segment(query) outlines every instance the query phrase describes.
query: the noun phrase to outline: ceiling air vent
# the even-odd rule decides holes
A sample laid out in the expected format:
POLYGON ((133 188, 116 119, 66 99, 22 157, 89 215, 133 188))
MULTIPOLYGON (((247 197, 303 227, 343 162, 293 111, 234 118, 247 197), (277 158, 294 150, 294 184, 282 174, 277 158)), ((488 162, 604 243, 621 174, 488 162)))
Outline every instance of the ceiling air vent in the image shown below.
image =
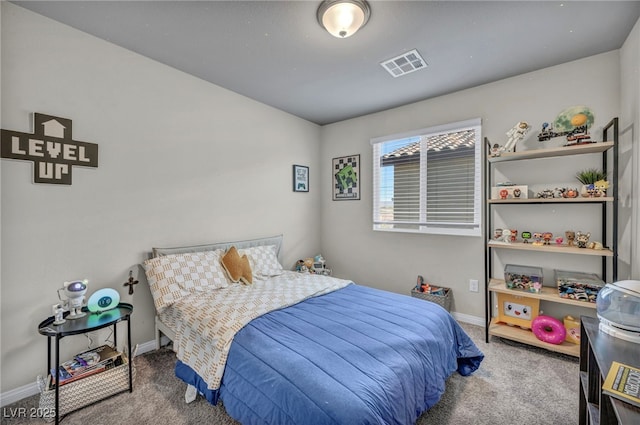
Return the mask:
POLYGON ((381 66, 391 74, 394 78, 402 76, 412 72, 427 68, 427 64, 415 49, 404 54, 385 61, 381 62, 381 66))

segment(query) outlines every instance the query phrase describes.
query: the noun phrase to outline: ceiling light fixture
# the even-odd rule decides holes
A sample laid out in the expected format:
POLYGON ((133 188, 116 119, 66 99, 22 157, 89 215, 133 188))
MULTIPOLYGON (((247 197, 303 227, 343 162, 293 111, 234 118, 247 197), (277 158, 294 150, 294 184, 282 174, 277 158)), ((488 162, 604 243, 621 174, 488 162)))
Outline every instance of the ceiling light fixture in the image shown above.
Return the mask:
POLYGON ((365 0, 324 0, 320 5, 317 12, 317 19, 321 26, 327 30, 333 36, 339 38, 347 38, 355 33, 368 22, 370 15, 370 8, 368 4, 365 0))

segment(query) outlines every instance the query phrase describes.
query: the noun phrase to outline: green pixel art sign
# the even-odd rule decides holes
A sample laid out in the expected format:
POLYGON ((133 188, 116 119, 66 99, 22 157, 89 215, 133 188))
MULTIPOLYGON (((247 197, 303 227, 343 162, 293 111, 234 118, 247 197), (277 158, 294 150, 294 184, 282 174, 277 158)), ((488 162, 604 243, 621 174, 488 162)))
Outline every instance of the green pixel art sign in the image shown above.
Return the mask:
POLYGON ((34 165, 34 183, 72 185, 72 166, 98 167, 98 144, 72 140, 72 120, 34 112, 34 130, 32 134, 2 129, 0 143, 0 158, 32 161, 34 165))

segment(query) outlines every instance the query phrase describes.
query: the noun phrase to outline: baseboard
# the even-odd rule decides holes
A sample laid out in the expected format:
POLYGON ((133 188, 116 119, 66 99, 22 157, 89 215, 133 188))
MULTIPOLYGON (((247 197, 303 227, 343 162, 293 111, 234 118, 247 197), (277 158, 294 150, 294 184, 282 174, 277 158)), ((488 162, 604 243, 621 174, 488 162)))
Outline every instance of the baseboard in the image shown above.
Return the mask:
POLYGON ((31 396, 39 393, 39 389, 36 382, 25 385, 15 389, 0 394, 0 408, 31 396))
MULTIPOLYGON (((0 408, 19 401, 23 399, 37 394, 40 392, 37 384, 38 383, 34 382, 20 387, 0 394, 0 408)), ((155 350, 156 344, 155 340, 152 340, 139 344, 135 353, 136 356, 155 350)), ((161 341, 163 346, 170 342, 169 338, 164 337, 161 341)))
POLYGON ((485 322, 484 318, 456 312, 452 312, 451 314, 457 321, 471 324, 484 327, 485 326, 485 322))

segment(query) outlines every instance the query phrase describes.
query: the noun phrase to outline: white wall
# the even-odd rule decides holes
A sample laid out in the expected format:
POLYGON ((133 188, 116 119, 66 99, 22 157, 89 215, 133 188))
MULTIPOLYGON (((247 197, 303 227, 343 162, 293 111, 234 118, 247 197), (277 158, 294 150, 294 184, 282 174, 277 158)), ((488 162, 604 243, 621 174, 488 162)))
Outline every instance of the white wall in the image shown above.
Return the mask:
MULTIPOLYGON (((46 339, 37 332, 38 323, 51 314, 51 305, 57 302, 56 290, 66 279, 89 278, 89 294, 104 286, 118 289, 123 301, 134 303, 132 322, 134 344, 153 340, 153 306, 139 265, 153 246, 171 246, 258 237, 284 233, 284 264, 291 267, 297 259, 319 253, 319 180, 318 175, 319 127, 28 11, 10 3, 2 2, 2 129, 31 132, 33 111, 73 119, 73 139, 98 143, 100 154, 98 169, 74 167, 72 186, 33 185, 33 166, 27 161, 2 160, 2 193, 1 358, 1 392, 34 382, 36 375, 46 372, 46 339), (292 192, 292 164, 310 165, 310 193, 292 192), (131 297, 123 286, 131 269, 141 282, 131 297)), ((63 339, 64 357, 87 345, 83 336, 63 339)))
MULTIPOLYGON (((322 242, 323 254, 337 275, 350 277, 356 282, 408 295, 419 273, 430 282, 453 288, 453 311, 476 317, 484 317, 484 294, 468 292, 470 278, 484 282, 484 238, 403 234, 372 231, 372 157, 371 138, 478 117, 482 118, 483 134, 493 143, 505 143, 507 131, 518 121, 525 120, 534 127, 518 149, 534 149, 542 146, 536 137, 543 121, 552 121, 560 111, 570 106, 585 104, 595 112, 594 138, 608 122, 620 113, 620 61, 618 50, 599 55, 390 110, 322 127, 322 242), (360 153, 362 160, 361 181, 362 193, 360 201, 331 201, 331 157, 360 153)), ((545 186, 574 181, 575 166, 564 160, 553 159, 541 168, 530 168, 525 177, 517 165, 506 178, 514 182, 539 183, 545 186)), ((559 220, 572 220, 567 226, 585 229, 590 227, 601 228, 598 220, 595 225, 583 210, 548 210, 550 231, 567 230, 554 223, 559 220), (573 211, 571 218, 567 217, 568 211, 573 211)), ((536 223, 536 209, 511 214, 508 224, 522 230, 536 223)), ((545 277, 552 280, 552 267, 570 269, 576 266, 570 257, 546 264, 545 277)), ((587 159, 583 166, 598 166, 599 156, 587 159)), ((560 145, 566 141, 558 137, 543 147, 560 145)), ((533 256, 528 262, 515 264, 534 264, 547 260, 533 256)), ((591 266, 598 270, 599 262, 591 266)))
POLYGON ((620 51, 621 63, 621 101, 620 140, 621 151, 620 158, 621 169, 623 173, 621 177, 627 184, 624 191, 620 193, 621 237, 620 254, 622 278, 629 275, 634 279, 640 280, 640 227, 639 211, 640 187, 640 174, 638 170, 640 163, 640 19, 632 30, 620 51))

